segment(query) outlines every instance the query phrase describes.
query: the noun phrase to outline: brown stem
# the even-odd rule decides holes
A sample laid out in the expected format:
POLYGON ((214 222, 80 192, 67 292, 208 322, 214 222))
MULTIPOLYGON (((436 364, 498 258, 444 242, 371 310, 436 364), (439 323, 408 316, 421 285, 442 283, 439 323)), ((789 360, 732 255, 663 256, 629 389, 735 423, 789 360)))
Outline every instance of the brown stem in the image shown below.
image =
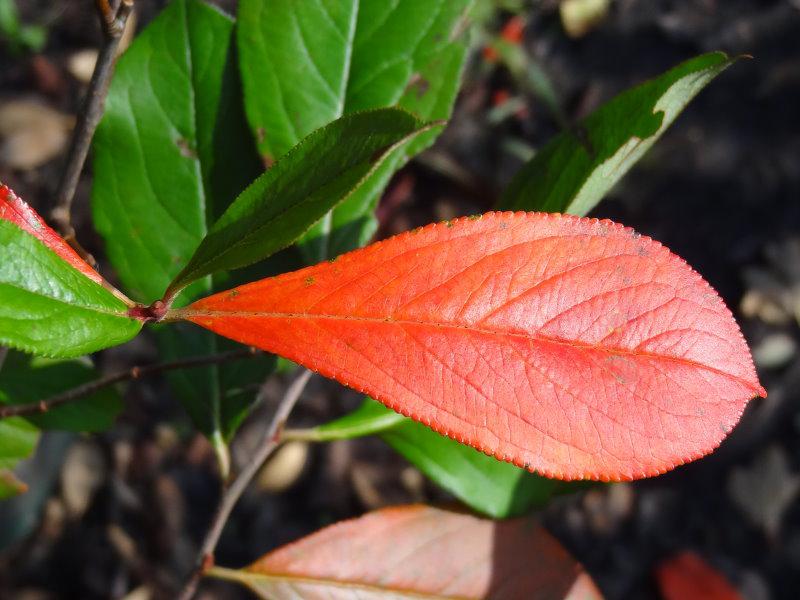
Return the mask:
POLYGON ((312 375, 311 371, 304 369, 288 387, 264 435, 254 456, 224 492, 201 547, 195 568, 178 597, 178 600, 190 600, 194 595, 201 578, 214 564, 214 551, 227 521, 239 498, 266 461, 280 444, 280 434, 291 412, 312 375))
POLYGON ((95 0, 104 34, 104 38, 87 92, 78 115, 77 121, 71 140, 66 161, 56 193, 56 205, 51 214, 65 240, 73 246, 84 258, 88 258, 90 263, 94 262, 77 242, 71 219, 72 204, 77 184, 87 156, 90 144, 97 126, 102 116, 110 79, 113 72, 116 55, 125 25, 133 8, 133 0, 117 0, 110 4, 108 0, 95 0))
POLYGON ((27 404, 0 406, 0 419, 15 416, 28 416, 45 413, 54 408, 86 397, 100 390, 120 382, 135 379, 154 374, 169 371, 222 363, 254 356, 257 352, 256 348, 250 347, 219 354, 186 358, 173 361, 142 366, 135 366, 128 370, 105 376, 42 400, 27 404))

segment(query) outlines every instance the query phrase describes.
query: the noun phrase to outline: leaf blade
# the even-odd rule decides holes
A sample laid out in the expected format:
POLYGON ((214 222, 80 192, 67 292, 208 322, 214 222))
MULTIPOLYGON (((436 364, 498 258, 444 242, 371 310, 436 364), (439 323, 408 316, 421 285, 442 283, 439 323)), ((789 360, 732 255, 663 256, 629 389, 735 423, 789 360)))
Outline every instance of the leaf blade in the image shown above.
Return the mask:
MULTIPOLYGON (((94 139, 94 183, 92 191, 93 220, 105 243, 107 252, 123 283, 145 304, 158 299, 191 255, 215 219, 260 170, 245 136, 233 148, 231 138, 246 129, 242 106, 236 107, 232 99, 238 92, 233 51, 234 22, 221 11, 198 0, 174 1, 149 24, 120 59, 109 92, 105 112, 94 139)), ((201 282, 185 296, 210 291, 210 282, 201 282)))
POLYGON ((484 452, 551 477, 567 479, 631 479, 660 473, 712 451, 738 420, 749 398, 764 394, 740 331, 721 299, 700 276, 661 245, 615 223, 559 215, 492 213, 421 228, 310 268, 244 286, 202 300, 175 314, 227 337, 279 354, 368 394, 397 411, 484 452))
POLYGON ((397 146, 427 131, 438 124, 424 124, 409 113, 396 109, 380 109, 346 116, 312 133, 246 189, 211 228, 185 267, 170 285, 171 294, 192 281, 217 271, 240 268, 267 257, 288 246, 333 207, 345 199, 380 166, 397 146), (312 160, 316 167, 310 176, 308 167, 312 160))
POLYGON ((498 207, 504 210, 528 210, 574 214, 580 216, 587 214, 613 186, 652 146, 686 106, 706 85, 735 61, 723 53, 717 52, 699 56, 677 66, 658 77, 621 93, 599 108, 570 131, 565 131, 546 144, 516 175, 501 198, 498 207))
POLYGON ((68 264, 96 283, 103 285, 103 278, 89 265, 53 230, 45 222, 31 207, 20 198, 8 187, 0 184, 0 219, 13 223, 31 235, 35 237, 54 252, 68 264))
POLYGON ((379 510, 357 519, 338 523, 270 553, 243 570, 212 569, 211 574, 244 583, 260 597, 279 600, 300 597, 312 600, 319 598, 362 598, 377 599, 446 598, 473 599, 499 597, 500 590, 515 597, 578 598, 600 598, 599 594, 589 578, 553 537, 530 519, 496 522, 429 507, 412 505, 379 510))
MULTIPOLYGON (((265 162, 270 164, 311 132, 340 117, 360 111, 397 105, 425 120, 444 120, 450 117, 459 84, 467 48, 458 26, 472 0, 402 0, 398 3, 357 1, 300 3, 289 0, 243 0, 238 11, 242 22, 238 38, 248 119, 265 162)), ((434 142, 436 132, 432 132, 396 151, 379 172, 363 182, 357 192, 337 206, 302 239, 299 247, 310 263, 325 260, 364 244, 373 235, 377 227, 373 212, 392 174, 413 156, 434 142)))
MULTIPOLYGON (((217 8, 198 0, 173 1, 138 35, 118 63, 109 92, 105 113, 94 138, 94 183, 92 194, 94 224, 105 241, 107 253, 122 281, 138 299, 148 303, 162 297, 170 281, 179 272, 216 219, 262 169, 245 120, 237 64, 234 21, 217 8)), ((243 416, 237 413, 226 415, 221 405, 225 390, 219 389, 221 367, 215 365, 167 375, 170 385, 196 425, 207 436, 217 439, 243 416)), ((179 326, 155 331, 160 353, 169 360, 218 352, 218 339, 208 332, 187 332, 179 326)), ((188 287, 175 301, 179 306, 214 289, 212 278, 205 278, 188 287)))
POLYGON ((0 262, 0 343, 27 352, 53 357, 70 358, 126 342, 138 333, 142 324, 127 316, 127 305, 109 291, 71 266, 38 239, 6 220, 0 220, 0 250, 4 259, 0 262))

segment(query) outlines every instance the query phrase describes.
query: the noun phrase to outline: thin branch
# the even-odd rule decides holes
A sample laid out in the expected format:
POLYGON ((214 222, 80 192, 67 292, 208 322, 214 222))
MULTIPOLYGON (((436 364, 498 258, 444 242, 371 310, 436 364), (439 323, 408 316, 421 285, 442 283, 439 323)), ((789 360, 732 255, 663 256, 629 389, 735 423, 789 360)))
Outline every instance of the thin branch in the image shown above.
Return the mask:
POLYGON ((56 205, 51 214, 66 241, 74 247, 86 258, 90 258, 77 242, 71 218, 72 203, 80 175, 84 165, 95 130, 102 116, 109 83, 113 71, 119 45, 125 26, 133 8, 133 0, 116 0, 110 3, 106 0, 95 0, 96 6, 104 33, 104 38, 87 92, 78 115, 76 126, 73 132, 63 172, 56 193, 56 205))
POLYGON ((311 371, 304 369, 288 387, 253 457, 224 492, 209 529, 202 544, 195 569, 178 597, 178 600, 190 600, 194 595, 200 580, 207 570, 213 566, 214 561, 213 554, 226 523, 239 498, 266 461, 281 443, 280 434, 290 414, 312 375, 311 371))
POLYGON ((44 413, 64 404, 82 399, 100 390, 120 382, 163 372, 222 363, 254 356, 258 351, 253 347, 246 348, 218 354, 186 358, 173 361, 133 367, 128 370, 105 376, 42 400, 38 402, 16 405, 0 406, 0 419, 16 416, 29 416, 44 413))

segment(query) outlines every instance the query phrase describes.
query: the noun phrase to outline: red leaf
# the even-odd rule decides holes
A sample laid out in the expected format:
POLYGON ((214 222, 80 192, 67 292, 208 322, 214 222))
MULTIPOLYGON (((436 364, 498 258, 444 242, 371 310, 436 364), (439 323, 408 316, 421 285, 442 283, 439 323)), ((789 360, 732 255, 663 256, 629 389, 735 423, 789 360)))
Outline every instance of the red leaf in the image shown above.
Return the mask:
POLYGON ((661 563, 656 570, 656 575, 662 597, 666 600, 684 600, 690 598, 701 598, 705 600, 742 600, 742 597, 727 579, 694 552, 686 551, 671 558, 661 563))
POLYGON ((401 413, 487 453, 553 477, 616 480, 655 475, 715 449, 738 420, 749 397, 765 394, 756 376, 748 348, 731 314, 713 289, 682 260, 657 243, 613 222, 556 215, 525 213, 491 213, 479 218, 466 218, 406 233, 313 267, 246 285, 202 300, 175 314, 230 338, 281 355, 372 396, 401 413))
POLYGON ((500 34, 503 39, 512 44, 519 45, 523 40, 525 26, 526 24, 523 18, 518 15, 510 18, 503 27, 500 34))
POLYGON ((424 506, 405 506, 380 510, 359 518, 334 525, 272 552, 241 571, 214 569, 210 574, 241 581, 262 597, 274 600, 301 598, 308 600, 365 598, 442 598, 510 600, 549 599, 595 600, 602 598, 591 580, 553 537, 531 519, 498 522, 424 506))
POLYGON ((64 260, 76 269, 95 282, 103 285, 104 279, 87 263, 52 229, 42 219, 31 207, 20 198, 16 196, 12 190, 4 185, 0 185, 0 219, 12 222, 25 231, 37 238, 64 260))

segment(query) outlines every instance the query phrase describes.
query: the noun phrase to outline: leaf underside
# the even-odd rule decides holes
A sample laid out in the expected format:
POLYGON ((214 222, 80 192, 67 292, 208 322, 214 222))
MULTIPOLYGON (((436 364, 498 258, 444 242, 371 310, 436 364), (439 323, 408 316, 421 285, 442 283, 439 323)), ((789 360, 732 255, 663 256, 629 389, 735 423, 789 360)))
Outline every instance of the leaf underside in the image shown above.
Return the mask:
POLYGON ((553 537, 530 519, 497 522, 424 506, 402 506, 377 511, 356 519, 339 523, 272 552, 239 572, 220 568, 211 574, 244 583, 260 597, 275 600, 302 598, 309 600, 332 599, 394 600, 429 598, 457 598, 461 600, 490 598, 523 599, 533 598, 594 600, 601 597, 591 580, 553 537))
POLYGON ((492 213, 421 228, 310 268, 249 284, 202 300, 175 314, 230 338, 279 354, 368 394, 397 411, 495 457, 555 478, 619 480, 655 475, 712 451, 736 423, 750 397, 765 394, 756 377, 749 351, 730 312, 713 289, 683 261, 656 242, 612 222, 557 215, 522 213, 492 213))

